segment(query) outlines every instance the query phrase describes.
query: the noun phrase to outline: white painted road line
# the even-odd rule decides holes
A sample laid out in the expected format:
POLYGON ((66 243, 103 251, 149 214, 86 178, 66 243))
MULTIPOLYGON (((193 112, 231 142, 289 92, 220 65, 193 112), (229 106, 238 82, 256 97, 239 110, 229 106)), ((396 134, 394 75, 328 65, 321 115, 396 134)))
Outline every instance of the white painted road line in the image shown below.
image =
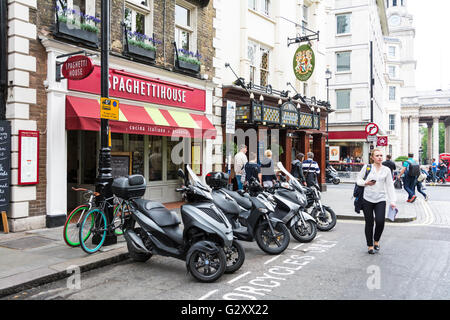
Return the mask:
POLYGON ((281 255, 277 255, 279 256, 276 256, 273 258, 265 262, 264 264, 268 264, 274 261, 279 258, 280 258, 281 255))
POLYGON ((210 292, 198 299, 199 300, 204 300, 208 298, 210 296, 214 294, 220 290, 217 289, 215 290, 214 290, 210 292))
POLYGON ((228 284, 230 284, 237 281, 238 280, 246 276, 252 272, 249 272, 251 271, 247 272, 229 281, 228 284))
POLYGON ((304 243, 300 244, 293 248, 293 249, 297 249, 305 244, 302 244, 304 243))

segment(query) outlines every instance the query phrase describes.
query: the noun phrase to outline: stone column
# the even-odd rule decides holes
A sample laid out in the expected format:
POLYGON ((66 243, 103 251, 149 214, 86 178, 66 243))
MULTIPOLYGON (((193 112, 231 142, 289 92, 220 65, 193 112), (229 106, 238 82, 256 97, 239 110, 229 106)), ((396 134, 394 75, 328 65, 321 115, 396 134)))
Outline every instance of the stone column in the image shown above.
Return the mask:
POLYGON ((409 134, 410 138, 409 152, 413 153, 415 159, 419 159, 419 145, 420 147, 419 138, 419 116, 411 116, 411 121, 409 126, 410 132, 409 134))
POLYGON ((445 121, 445 153, 450 153, 450 117, 447 117, 445 121))
POLYGON ((409 149, 409 116, 403 116, 401 117, 402 121, 402 141, 401 146, 402 144, 401 151, 401 155, 403 156, 407 156, 409 149))
POLYGON ((432 123, 427 123, 428 131, 427 148, 427 160, 431 163, 433 156, 432 136, 432 123))
POLYGON ((437 161, 439 158, 439 117, 433 117, 433 159, 434 157, 437 161))

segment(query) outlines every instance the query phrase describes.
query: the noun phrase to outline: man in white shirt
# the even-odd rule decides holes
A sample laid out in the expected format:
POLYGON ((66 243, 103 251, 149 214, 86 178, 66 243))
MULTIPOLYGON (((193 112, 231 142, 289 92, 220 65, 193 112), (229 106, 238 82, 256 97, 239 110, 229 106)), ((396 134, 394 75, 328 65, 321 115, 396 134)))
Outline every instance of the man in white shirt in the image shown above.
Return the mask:
POLYGON ((243 144, 244 145, 240 145, 239 149, 240 151, 235 155, 234 162, 234 169, 236 176, 238 188, 238 190, 242 190, 243 189, 243 185, 241 180, 242 174, 243 176, 244 167, 248 160, 246 155, 247 151, 247 146, 243 144))

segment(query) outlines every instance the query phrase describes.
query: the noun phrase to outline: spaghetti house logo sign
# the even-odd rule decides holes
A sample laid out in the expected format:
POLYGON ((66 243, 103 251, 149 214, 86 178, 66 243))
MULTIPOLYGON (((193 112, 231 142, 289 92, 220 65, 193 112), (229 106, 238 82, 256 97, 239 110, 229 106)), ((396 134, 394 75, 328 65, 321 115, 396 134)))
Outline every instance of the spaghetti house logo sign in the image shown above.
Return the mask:
POLYGON ((297 78, 301 81, 307 81, 311 76, 314 70, 315 64, 315 56, 313 51, 311 47, 307 44, 299 47, 296 52, 294 56, 293 62, 293 66, 294 72, 297 78))

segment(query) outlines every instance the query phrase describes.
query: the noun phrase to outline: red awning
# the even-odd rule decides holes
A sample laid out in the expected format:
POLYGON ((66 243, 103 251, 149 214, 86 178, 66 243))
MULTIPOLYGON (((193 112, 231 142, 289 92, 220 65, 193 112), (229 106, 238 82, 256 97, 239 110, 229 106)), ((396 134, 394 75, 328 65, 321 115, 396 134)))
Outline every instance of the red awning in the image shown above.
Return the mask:
POLYGON ((359 140, 364 139, 364 141, 367 137, 367 133, 364 131, 334 131, 332 132, 330 131, 328 136, 329 140, 359 140))
MULTIPOLYGON (((159 109, 153 106, 136 106, 120 103, 119 110, 119 120, 109 120, 111 132, 165 136, 190 137, 194 138, 215 139, 216 135, 216 130, 212 123, 203 115, 194 114, 183 111, 176 111, 159 109)), ((100 131, 100 104, 98 100, 71 96, 66 96, 66 130, 77 130, 100 131)))

